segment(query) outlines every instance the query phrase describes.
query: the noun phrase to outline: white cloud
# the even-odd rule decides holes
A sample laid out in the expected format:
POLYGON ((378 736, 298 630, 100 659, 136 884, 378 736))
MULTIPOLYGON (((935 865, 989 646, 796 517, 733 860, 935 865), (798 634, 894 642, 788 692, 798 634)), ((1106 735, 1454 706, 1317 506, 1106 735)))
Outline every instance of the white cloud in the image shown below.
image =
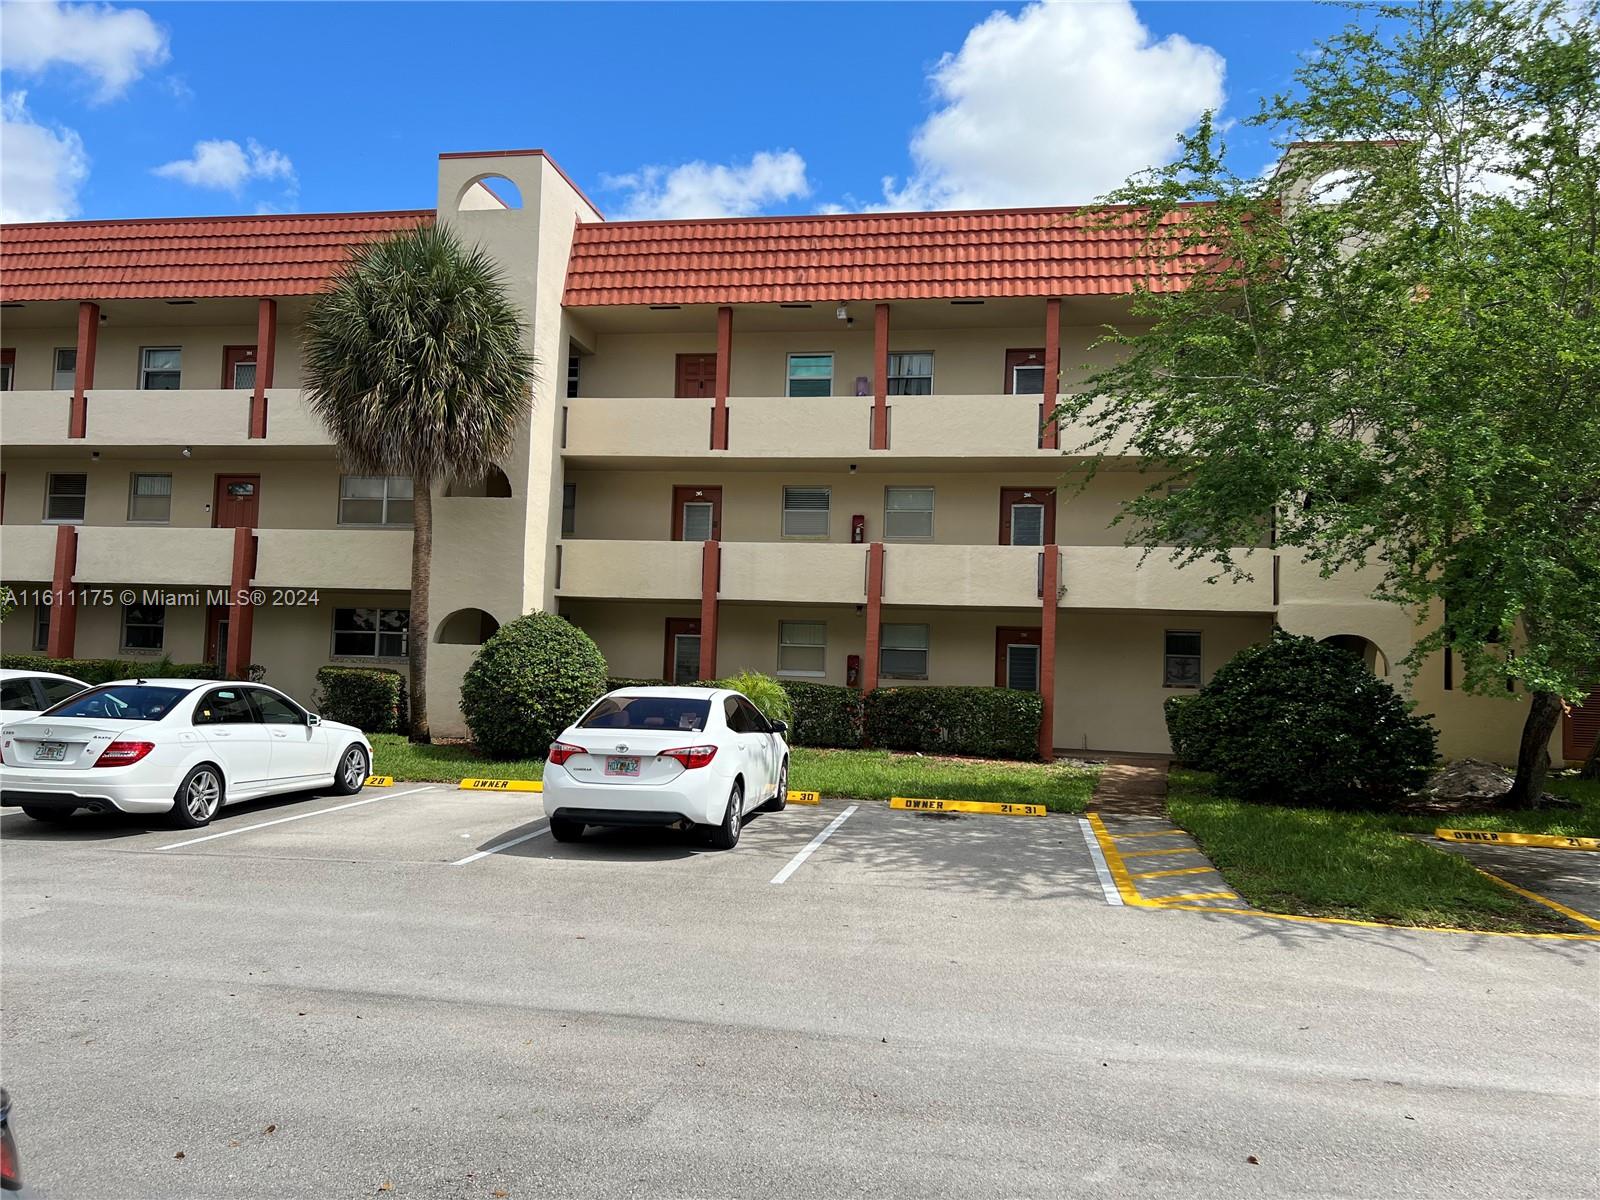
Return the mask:
POLYGON ((0 41, 0 67, 36 76, 57 65, 78 69, 98 82, 98 100, 114 99, 147 70, 168 60, 169 52, 167 33, 145 11, 102 4, 68 4, 30 0, 10 0, 2 6, 5 36, 0 41))
POLYGON ((915 209, 1082 203, 1115 187, 1134 171, 1173 158, 1177 134, 1224 100, 1224 60, 1216 51, 1175 34, 1155 42, 1128 0, 1106 3, 1035 3, 1013 15, 997 11, 970 30, 960 52, 944 55, 929 77, 941 106, 917 131, 910 146, 915 169, 909 179, 884 178, 885 207, 915 209))
POLYGON ((297 183, 291 160, 281 152, 264 147, 253 139, 248 139, 244 147, 230 138, 197 141, 192 158, 176 160, 151 169, 159 177, 175 179, 192 186, 230 191, 237 194, 247 182, 254 180, 282 180, 292 187, 297 183))
POLYGON ((624 219, 668 219, 736 216, 757 213, 767 204, 809 195, 805 160, 793 149, 780 152, 758 152, 746 164, 709 164, 699 160, 674 167, 646 166, 627 174, 602 177, 604 189, 629 192, 619 216, 624 219))
POLYGON ((26 108, 26 92, 18 91, 5 95, 0 111, 3 115, 3 129, 0 134, 4 154, 0 154, 0 221, 17 222, 66 220, 79 215, 78 193, 88 175, 88 160, 80 136, 70 128, 46 126, 35 121, 26 108))

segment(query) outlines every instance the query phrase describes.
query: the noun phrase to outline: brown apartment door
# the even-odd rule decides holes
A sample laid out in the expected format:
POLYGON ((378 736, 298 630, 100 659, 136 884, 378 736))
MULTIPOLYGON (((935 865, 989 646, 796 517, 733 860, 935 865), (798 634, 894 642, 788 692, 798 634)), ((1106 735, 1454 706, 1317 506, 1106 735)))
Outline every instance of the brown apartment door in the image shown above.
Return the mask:
POLYGON ((257 346, 232 345, 223 347, 223 374, 221 386, 225 389, 238 389, 253 390, 256 382, 257 358, 257 346))
POLYGON ((1041 644, 1041 630, 1036 627, 999 627, 996 631, 996 653, 995 686, 1030 691, 1039 691, 1041 644))
POLYGON ((709 398, 715 395, 717 356, 713 354, 678 354, 676 360, 675 396, 679 398, 709 398))
POLYGON ((1044 373, 1045 353, 1042 349, 1013 349, 1006 352, 1005 361, 1004 394, 1031 395, 1042 395, 1044 391, 1044 373))
POLYGON ((1056 509, 1056 493, 1054 488, 1001 488, 1000 508, 999 545, 1043 546, 1055 543, 1056 509))
POLYGON ((229 607, 225 605, 212 605, 208 607, 205 645, 206 662, 220 668, 225 666, 229 626, 229 607))
POLYGON ((260 480, 258 475, 220 475, 216 476, 213 510, 213 528, 255 528, 258 519, 260 480))
POLYGON ((680 686, 694 683, 698 679, 700 664, 701 624, 699 618, 669 618, 666 622, 663 677, 669 683, 680 686))
POLYGON ((718 487, 675 486, 673 490, 672 540, 696 541, 720 540, 720 529, 722 505, 722 489, 718 487))

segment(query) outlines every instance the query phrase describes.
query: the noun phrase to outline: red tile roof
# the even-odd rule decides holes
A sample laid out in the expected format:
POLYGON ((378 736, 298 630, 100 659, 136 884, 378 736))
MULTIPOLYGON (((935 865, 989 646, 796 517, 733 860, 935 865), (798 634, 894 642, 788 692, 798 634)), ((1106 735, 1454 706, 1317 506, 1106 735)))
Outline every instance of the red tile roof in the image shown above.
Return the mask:
POLYGON ((270 297, 310 294, 322 290, 345 260, 351 246, 434 218, 430 210, 384 212, 62 222, 0 226, 0 298, 5 301, 86 300, 145 298, 270 297))
POLYGON ((1129 212, 1126 227, 1103 228, 1097 208, 1044 209, 669 221, 642 221, 582 224, 576 229, 563 302, 568 305, 818 302, 931 298, 983 298, 1126 294, 1142 279, 1161 289, 1182 287, 1182 278, 1155 281, 1134 260, 1142 241, 1136 213, 1129 212))

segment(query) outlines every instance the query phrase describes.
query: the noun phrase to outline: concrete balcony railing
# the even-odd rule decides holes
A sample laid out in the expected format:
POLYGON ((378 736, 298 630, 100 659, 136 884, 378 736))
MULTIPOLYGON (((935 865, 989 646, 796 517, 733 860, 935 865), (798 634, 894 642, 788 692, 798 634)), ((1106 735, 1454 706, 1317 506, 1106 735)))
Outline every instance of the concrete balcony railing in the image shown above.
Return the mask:
POLYGON ((721 546, 720 598, 727 600, 770 601, 859 605, 866 602, 866 546, 830 543, 790 543, 724 542, 721 546))
POLYGON ((562 427, 564 453, 587 458, 675 458, 709 455, 712 401, 704 398, 578 398, 565 401, 562 427))
POLYGON ((181 586, 228 586, 231 576, 234 531, 230 529, 172 527, 150 528, 131 526, 88 526, 79 528, 75 582, 93 584, 126 583, 181 586))
POLYGON ((700 597, 703 545, 697 541, 566 540, 560 544, 560 566, 557 591, 560 596, 617 599, 681 600, 700 597))
POLYGON ((1202 562, 1179 568, 1158 551, 1141 561, 1143 553, 1139 548, 1062 546, 1062 607, 1073 608, 1237 612, 1274 612, 1272 552, 1258 549, 1246 558, 1242 550, 1236 557, 1254 577, 1249 581, 1207 583, 1214 569, 1202 562))
POLYGON ((32 582, 52 580, 57 531, 54 525, 2 525, 0 529, 0 574, 6 582, 32 582))
POLYGON ((411 530, 305 529, 258 529, 255 584, 265 587, 334 588, 369 590, 409 591, 411 584, 411 530))
POLYGON ((984 545, 890 544, 885 546, 883 602, 890 605, 926 607, 1040 607, 1039 548, 984 545))
POLYGON ((332 440, 306 406, 300 388, 269 389, 267 438, 249 438, 250 391, 237 389, 183 389, 171 391, 92 389, 85 395, 86 438, 68 439, 71 394, 67 392, 8 392, 0 400, 0 433, 7 446, 229 446, 328 447, 332 440))

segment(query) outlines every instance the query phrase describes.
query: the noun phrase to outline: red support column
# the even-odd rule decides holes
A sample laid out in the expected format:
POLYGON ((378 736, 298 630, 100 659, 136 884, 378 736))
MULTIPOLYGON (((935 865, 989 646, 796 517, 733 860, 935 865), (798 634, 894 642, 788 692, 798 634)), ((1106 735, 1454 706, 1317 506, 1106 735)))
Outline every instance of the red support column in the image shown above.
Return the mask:
MULTIPOLYGON (((1060 299, 1051 297, 1046 303, 1044 382, 1043 405, 1046 417, 1050 418, 1058 402, 1058 381, 1060 369, 1060 299)), ((1059 431, 1055 419, 1047 419, 1042 431, 1042 447, 1048 449, 1059 449, 1059 431)))
POLYGON ((720 584, 720 542, 713 540, 703 542, 700 651, 699 678, 707 681, 717 678, 718 596, 720 584))
POLYGON ((1042 760, 1049 761, 1053 759, 1053 732, 1055 697, 1056 640, 1059 596, 1060 555, 1058 546, 1053 544, 1043 547, 1043 554, 1040 669, 1039 685, 1043 704, 1043 712, 1039 734, 1039 753, 1042 760))
POLYGON ((265 438, 267 425, 267 390, 273 386, 277 324, 276 300, 263 298, 258 303, 257 363, 255 384, 250 407, 248 437, 252 439, 265 438))
POLYGON ((884 569, 884 546, 880 541, 868 545, 867 562, 867 578, 866 633, 862 669, 861 688, 864 695, 873 691, 877 687, 879 668, 879 650, 881 631, 881 615, 884 569))
POLYGON ((75 383, 69 414, 69 438, 86 438, 87 410, 86 392, 94 386, 94 375, 100 312, 98 304, 82 300, 79 306, 76 346, 75 383))
POLYGON ((75 651, 75 635, 77 611, 73 581, 76 565, 78 529, 71 525, 57 526, 52 581, 50 592, 51 599, 47 643, 47 656, 54 659, 73 658, 75 651))
POLYGON ((714 450, 726 450, 728 446, 728 398, 731 363, 731 339, 733 311, 731 306, 720 306, 717 315, 717 330, 715 392, 710 448, 714 450))
POLYGON ((254 608, 250 595, 256 564, 257 539, 252 528, 235 528, 230 587, 230 604, 228 638, 225 657, 225 673, 231 678, 246 679, 251 662, 254 608))
POLYGON ((887 450, 889 446, 889 422, 887 402, 887 366, 890 326, 890 304, 878 303, 874 310, 874 398, 869 449, 887 450))

